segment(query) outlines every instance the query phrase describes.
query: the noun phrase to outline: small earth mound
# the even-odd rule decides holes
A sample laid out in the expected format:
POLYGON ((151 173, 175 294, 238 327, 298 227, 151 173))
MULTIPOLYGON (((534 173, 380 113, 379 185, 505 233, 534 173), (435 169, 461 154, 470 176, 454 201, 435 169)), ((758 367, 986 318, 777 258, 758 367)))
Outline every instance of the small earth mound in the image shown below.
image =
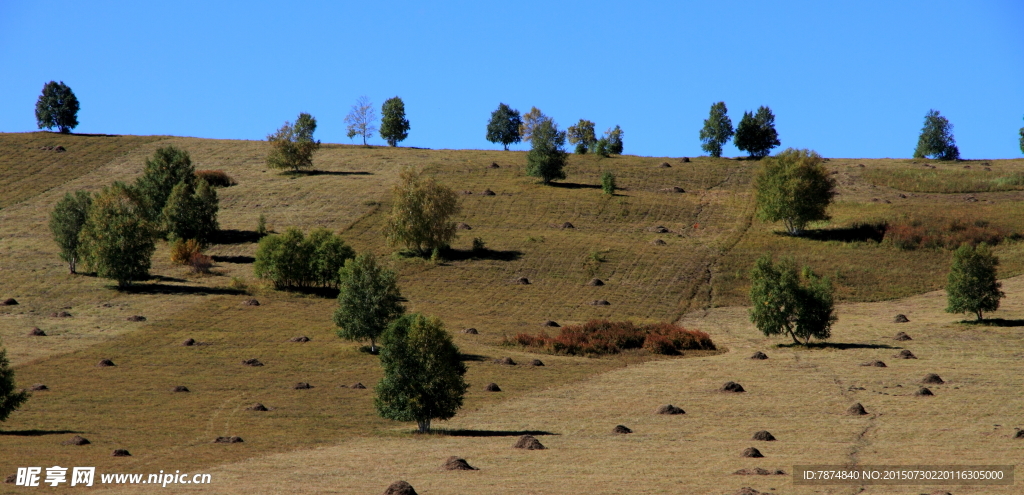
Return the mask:
POLYGON ((17 480, 17 476, 14 474, 7 476, 4 481, 4 483, 10 484, 14 484, 17 480))
POLYGON ((259 366, 264 366, 264 364, 257 359, 255 358, 251 358, 253 359, 248 359, 241 362, 241 364, 248 366, 258 367, 259 366))
POLYGON ((523 449, 530 450, 540 450, 547 449, 536 438, 530 435, 522 435, 516 442, 513 446, 513 448, 523 449))
POLYGON ((868 414, 864 408, 861 403, 857 403, 849 407, 846 414, 853 415, 866 415, 868 414))
POLYGON ((475 328, 468 328, 463 331, 464 334, 468 334, 475 335, 479 334, 478 330, 475 328))
POLYGON ((776 439, 771 433, 766 430, 762 430, 757 432, 753 435, 753 440, 764 441, 775 441, 776 439))
POLYGON ((734 472, 733 474, 738 475, 764 475, 781 474, 785 474, 779 470, 773 472, 759 467, 752 469, 748 469, 744 468, 734 472))
POLYGON ((611 303, 606 300, 595 300, 590 302, 590 305, 601 306, 606 306, 611 305, 609 304, 611 303))
POLYGON ((861 364, 861 366, 878 367, 887 367, 885 363, 879 360, 876 360, 867 362, 861 364))
POLYGON ((934 396, 933 392, 929 389, 925 387, 923 387, 914 393, 915 396, 934 396))
POLYGON ((183 386, 177 386, 172 389, 172 392, 190 392, 190 391, 187 387, 183 386))
POLYGON ((922 383, 929 384, 941 384, 945 383, 943 379, 937 374, 932 373, 927 375, 922 379, 922 383))
POLYGON ((87 445, 91 443, 90 441, 83 437, 78 435, 72 437, 60 443, 63 445, 74 445, 76 446, 87 445))
POLYGON ((894 340, 899 341, 908 341, 913 339, 907 334, 908 333, 903 332, 899 332, 894 336, 894 340))
POLYGON ((500 164, 499 166, 496 162, 492 162, 492 164, 488 167, 494 169, 500 168, 500 164))
POLYGON ((544 322, 543 321, 542 326, 547 327, 560 327, 561 325, 560 326, 557 322, 550 320, 548 320, 544 322))
POLYGON ((237 436, 220 436, 215 439, 213 443, 243 443, 243 439, 237 436))
POLYGON ((676 406, 669 404, 660 406, 657 410, 657 414, 676 415, 681 414, 685 414, 684 410, 676 406))
POLYGON ((674 187, 661 189, 661 192, 676 193, 685 193, 685 191, 683 188, 676 186, 672 186, 674 187))
POLYGON ((264 412, 269 411, 267 407, 260 403, 256 403, 251 406, 247 408, 247 410, 264 412))
POLYGON ((43 384, 34 384, 28 389, 31 391, 46 391, 50 390, 47 385, 43 384))
POLYGON ((308 342, 312 339, 306 336, 297 336, 299 337, 294 337, 290 339, 289 338, 289 342, 298 342, 296 343, 308 342))
POLYGON ((911 321, 903 314, 899 314, 894 317, 893 322, 896 323, 905 323, 911 321))
POLYGON ((126 318, 126 320, 130 322, 142 322, 146 321, 146 317, 145 316, 137 315, 133 315, 126 318))
POLYGON ((574 225, 569 222, 563 222, 565 223, 561 224, 560 228, 565 229, 573 229, 575 228, 574 225))
POLYGON ((250 298, 250 299, 243 300, 241 304, 243 306, 260 306, 260 304, 258 300, 254 298, 250 298))
POLYGON ((1014 438, 1017 439, 1024 439, 1024 430, 1018 430, 1015 435, 1014 438))
POLYGON ((534 366, 545 366, 545 365, 542 361, 538 359, 535 359, 531 361, 531 365, 534 366))
POLYGON ((684 163, 688 163, 690 162, 690 158, 686 157, 682 157, 684 158, 681 158, 681 162, 684 163))
POLYGON ((757 449, 753 447, 747 447, 741 454, 742 457, 753 458, 760 458, 764 457, 762 453, 757 449))
POLYGON ((657 239, 653 241, 652 240, 651 244, 657 246, 663 246, 667 244, 664 240, 660 239, 657 239))
POLYGON ((184 346, 193 346, 197 345, 197 341, 193 338, 189 338, 184 341, 183 341, 181 345, 184 346))
POLYGON ((724 384, 720 390, 723 392, 727 392, 738 393, 745 392, 744 388, 739 384, 735 382, 729 381, 724 384))
POLYGON ((461 193, 461 194, 466 195, 472 195, 473 193, 472 191, 464 190, 461 193))
POLYGON ((485 189, 481 194, 485 196, 494 196, 497 194, 493 192, 493 191, 489 189, 485 189))
POLYGON ((666 162, 662 162, 659 167, 662 168, 670 168, 671 166, 670 164, 666 162))
POLYGON ((349 387, 349 388, 354 389, 366 389, 366 387, 361 383, 357 382, 349 387))
POLYGON ((605 284, 603 281, 597 278, 595 278, 590 280, 587 284, 589 286, 604 286, 605 284))
POLYGON ((628 434, 633 432, 631 429, 623 425, 617 425, 617 426, 613 428, 612 433, 615 434, 628 434))
POLYGON ((117 366, 109 359, 103 359, 96 365, 99 367, 110 367, 117 366))
POLYGON ((314 388, 307 382, 299 382, 294 385, 293 384, 293 389, 299 390, 302 389, 309 389, 314 388))
POLYGON ((46 334, 44 331, 37 327, 33 327, 27 335, 30 336, 46 336, 46 334))
POLYGON ((66 311, 60 311, 58 312, 54 312, 50 314, 51 317, 62 318, 72 317, 72 314, 71 314, 66 311))
POLYGON ((442 466, 442 469, 451 471, 454 470, 479 470, 477 468, 470 466, 466 460, 462 458, 455 456, 450 456, 445 462, 442 466))
POLYGON ((514 366, 517 364, 513 359, 509 357, 505 357, 505 358, 495 360, 495 362, 499 364, 506 365, 514 366))
POLYGON ((731 495, 764 495, 763 492, 760 492, 752 488, 748 487, 744 487, 731 495))
POLYGON ((529 279, 525 277, 519 277, 513 281, 514 284, 519 285, 528 285, 531 283, 529 279))
POLYGON ((472 230, 472 227, 468 224, 463 222, 459 222, 456 226, 457 230, 472 230))
POLYGON ((750 359, 759 360, 763 360, 768 359, 768 356, 764 353, 760 351, 758 351, 750 357, 750 359))
POLYGON ((404 481, 397 481, 388 486, 383 495, 418 495, 412 486, 408 483, 404 481))
POLYGON ((114 457, 126 457, 131 456, 130 452, 128 450, 124 449, 115 449, 112 453, 113 458, 114 457))
POLYGON ((487 385, 486 384, 485 391, 494 392, 500 392, 501 390, 499 386, 495 383, 492 382, 487 385))
POLYGON ((13 298, 8 298, 0 302, 0 305, 4 306, 19 305, 18 301, 13 298))
POLYGON ((669 231, 668 229, 662 226, 656 226, 648 229, 649 232, 658 233, 668 233, 669 231))
POLYGON ((902 350, 898 353, 893 356, 900 359, 917 359, 916 356, 909 350, 905 349, 903 350, 902 350))

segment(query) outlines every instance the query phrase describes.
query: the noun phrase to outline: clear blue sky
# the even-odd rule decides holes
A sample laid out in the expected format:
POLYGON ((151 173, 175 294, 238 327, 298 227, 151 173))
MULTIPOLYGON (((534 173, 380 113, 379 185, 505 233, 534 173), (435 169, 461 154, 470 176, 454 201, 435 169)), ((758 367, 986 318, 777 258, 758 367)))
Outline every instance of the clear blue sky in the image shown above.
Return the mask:
MULTIPOLYGON (((698 132, 712 102, 725 101, 735 125, 744 112, 765 104, 773 110, 783 147, 811 148, 831 157, 910 157, 927 110, 936 109, 949 118, 964 158, 1019 158, 1018 133, 1024 122, 1024 1, 885 0, 881 1, 623 1, 255 2, 46 1, 0 0, 0 132, 34 131, 34 105, 45 81, 63 80, 82 102, 77 132, 261 139, 304 110, 316 116, 321 141, 347 143, 344 118, 359 95, 367 95, 377 106, 395 94, 403 98, 412 129, 403 146, 501 149, 483 139, 489 114, 503 101, 524 113, 536 105, 564 128, 582 118, 594 121, 600 131, 618 124, 624 129, 625 153, 654 156, 699 156, 698 132)), ((730 143, 725 155, 741 155, 730 143)))

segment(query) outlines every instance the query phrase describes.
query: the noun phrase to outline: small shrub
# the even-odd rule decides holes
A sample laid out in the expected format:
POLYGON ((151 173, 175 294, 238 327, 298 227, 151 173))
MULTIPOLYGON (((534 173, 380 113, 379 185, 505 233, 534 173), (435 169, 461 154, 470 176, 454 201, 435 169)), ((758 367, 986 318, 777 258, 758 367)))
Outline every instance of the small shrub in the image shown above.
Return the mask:
POLYGON ((249 287, 248 285, 243 279, 236 277, 232 277, 228 285, 229 288, 246 291, 249 287))
POLYGON ((569 325, 561 328, 559 335, 553 337, 543 332, 534 335, 520 333, 510 340, 506 338, 506 343, 519 345, 558 354, 579 355, 598 354, 616 354, 629 349, 645 349, 652 353, 668 355, 676 355, 683 350, 715 350, 716 348, 709 335, 701 331, 689 330, 669 323, 636 325, 629 321, 617 322, 606 320, 591 320, 581 325, 569 325))
POLYGON ((256 230, 257 235, 262 237, 267 235, 268 231, 265 215, 261 213, 258 219, 256 230))
POLYGON ((479 237, 475 237, 472 242, 472 250, 476 252, 484 251, 486 248, 485 242, 479 237))
POLYGON ((214 187, 228 187, 238 184, 235 180, 229 176, 222 170, 198 170, 194 173, 197 177, 202 179, 214 187))
POLYGON ((195 255, 200 254, 201 250, 201 246, 197 240, 193 239, 184 240, 178 239, 173 242, 171 246, 171 254, 170 258, 173 263, 183 265, 189 264, 195 255))
POLYGON ((338 287, 338 273, 346 260, 354 257, 355 253, 340 237, 325 229, 314 229, 307 238, 299 229, 290 228, 284 234, 267 236, 261 239, 258 246, 253 267, 254 273, 258 278, 271 280, 276 288, 338 287))
POLYGON ((192 273, 197 274, 209 274, 212 266, 213 262, 211 257, 197 252, 192 255, 188 264, 190 267, 192 273))
POLYGON ((610 195, 614 195, 616 187, 615 178, 613 174, 609 171, 605 171, 601 177, 602 189, 604 193, 610 195))

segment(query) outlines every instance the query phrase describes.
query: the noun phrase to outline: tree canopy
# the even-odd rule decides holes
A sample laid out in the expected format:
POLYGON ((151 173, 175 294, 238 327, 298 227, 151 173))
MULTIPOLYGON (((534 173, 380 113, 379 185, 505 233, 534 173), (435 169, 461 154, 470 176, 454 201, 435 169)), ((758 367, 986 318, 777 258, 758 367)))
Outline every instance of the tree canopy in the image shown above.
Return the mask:
POLYGON ((528 176, 541 178, 544 184, 550 184, 551 180, 567 178, 564 169, 567 159, 567 155, 563 148, 565 143, 566 133, 558 130, 557 125, 552 119, 545 119, 531 133, 531 149, 528 153, 526 172, 528 176))
POLYGON ((1019 131, 1020 138, 1019 141, 1020 148, 1022 153, 1024 153, 1024 127, 1021 127, 1019 131))
POLYGON ((314 229, 307 237, 299 229, 289 228, 285 233, 265 236, 259 242, 253 265, 254 274, 258 277, 271 280, 277 288, 337 287, 339 271, 347 260, 355 256, 354 251, 337 235, 326 229, 314 229))
POLYGON ((135 183, 135 187, 144 206, 147 219, 155 224, 160 221, 163 210, 174 187, 183 181, 194 186, 196 180, 195 171, 188 152, 172 146, 156 149, 152 157, 146 159, 143 174, 135 183))
POLYGON ((384 228, 384 234, 389 245, 404 244, 407 248, 416 250, 420 255, 449 246, 456 236, 456 224, 450 219, 461 211, 458 197, 452 189, 438 183, 432 178, 427 177, 411 168, 406 168, 400 174, 400 181, 392 188, 392 207, 384 228))
POLYGON ((519 143, 521 140, 520 129, 522 122, 519 111, 511 108, 504 103, 500 103, 498 109, 491 113, 491 117, 487 127, 486 139, 490 142, 495 143, 501 143, 507 151, 510 144, 519 143))
POLYGON ((765 336, 780 335, 789 335, 796 344, 808 345, 811 338, 829 339, 832 324, 838 319, 834 313, 834 290, 828 277, 818 277, 806 266, 803 271, 803 281, 797 271, 795 262, 790 258, 785 258, 778 263, 773 263, 771 255, 766 254, 757 260, 751 272, 751 283, 750 296, 753 306, 750 312, 750 320, 765 336))
POLYGON ((377 129, 375 125, 376 119, 376 115, 372 104, 367 96, 361 96, 353 106, 345 119, 347 126, 347 136, 351 139, 357 136, 361 136, 364 147, 367 143, 367 139, 372 137, 374 133, 377 129))
POLYGON ((790 148, 773 157, 765 159, 755 181, 755 194, 758 219, 768 222, 783 221, 789 234, 798 236, 809 222, 829 219, 826 211, 835 195, 836 182, 828 173, 823 164, 823 159, 813 150, 799 150, 790 148))
POLYGON ((914 152, 914 158, 924 158, 929 157, 941 160, 959 160, 959 151, 952 133, 952 124, 936 110, 929 110, 925 117, 925 122, 920 134, 917 146, 914 152))
POLYGON ((10 367, 10 363, 6 356, 6 349, 0 346, 0 422, 5 421, 11 413, 20 407, 29 397, 29 393, 24 390, 17 390, 14 379, 14 372, 10 367))
POLYGON ((297 171, 302 168, 312 168, 314 154, 320 149, 320 141, 312 139, 317 126, 316 118, 307 113, 300 113, 294 124, 287 122, 274 133, 266 136, 271 148, 266 159, 267 166, 274 169, 290 169, 297 171))
POLYGON ((531 110, 527 113, 523 115, 520 126, 520 136, 523 141, 532 141, 533 131, 537 127, 542 123, 551 119, 548 116, 544 114, 536 107, 531 107, 531 110))
POLYGON ((101 277, 116 280, 121 287, 131 285, 134 281, 146 279, 155 247, 154 240, 156 230, 145 214, 143 203, 136 191, 121 182, 116 182, 99 192, 93 200, 80 236, 83 259, 101 277))
POLYGON ((704 120, 704 125, 700 132, 701 148, 715 158, 722 156, 722 146, 729 141, 735 133, 730 119, 727 114, 727 108, 725 102, 718 102, 711 106, 709 118, 704 120))
POLYGON ((370 340, 372 352, 376 352, 375 342, 393 321, 404 314, 405 308, 400 304, 403 299, 397 286, 397 275, 379 263, 372 253, 364 253, 353 259, 347 260, 339 274, 339 284, 338 307, 332 315, 339 337, 349 340, 370 340))
POLYGON ((173 188, 162 213, 163 227, 167 233, 170 240, 184 240, 193 239, 203 246, 208 245, 212 240, 219 227, 217 217, 219 206, 219 201, 215 190, 205 179, 191 182, 185 181, 180 182, 173 188))
POLYGON ((69 264, 69 272, 75 274, 77 262, 81 257, 79 235, 84 225, 92 199, 89 193, 85 191, 78 191, 73 194, 68 192, 56 205, 50 216, 49 227, 60 250, 60 258, 69 264))
POLYGON ((984 311, 996 311, 1005 293, 1000 290, 1002 285, 997 279, 997 268, 999 261, 986 244, 981 244, 976 247, 965 243, 954 252, 952 265, 947 280, 947 313, 974 313, 979 321, 983 320, 984 311))
POLYGON ((397 143, 407 139, 410 128, 410 123, 406 118, 403 99, 396 96, 385 101, 382 107, 380 132, 380 136, 392 147, 397 146, 397 143))
POLYGON ((578 123, 572 126, 567 129, 567 138, 570 144, 574 144, 576 154, 585 154, 596 144, 597 140, 595 132, 595 123, 581 118, 578 123))
POLYGON ((68 133, 78 125, 77 114, 79 110, 79 102, 71 89, 62 82, 49 81, 44 86, 36 104, 35 112, 38 128, 51 129, 56 126, 60 133, 68 133))
POLYGON ((398 421, 416 421, 420 432, 428 432, 433 419, 446 420, 452 418, 463 404, 463 397, 468 388, 464 378, 467 369, 461 358, 460 352, 440 320, 415 313, 396 319, 383 335, 380 362, 383 369, 383 376, 376 386, 375 408, 381 417, 398 421))
POLYGON ((739 149, 746 152, 753 158, 762 158, 769 155, 771 149, 780 145, 777 132, 774 126, 775 117, 769 107, 761 106, 755 114, 745 112, 734 134, 734 145, 739 149))
POLYGON ((606 138, 608 143, 607 148, 608 153, 612 154, 621 155, 623 151, 623 132, 617 124, 613 129, 609 129, 605 133, 606 138))

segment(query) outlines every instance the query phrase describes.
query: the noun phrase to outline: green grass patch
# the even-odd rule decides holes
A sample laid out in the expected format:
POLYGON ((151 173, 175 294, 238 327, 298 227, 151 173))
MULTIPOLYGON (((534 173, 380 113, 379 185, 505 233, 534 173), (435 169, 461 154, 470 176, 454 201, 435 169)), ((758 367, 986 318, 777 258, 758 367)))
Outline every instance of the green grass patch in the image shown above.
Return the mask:
POLYGON ((864 171, 864 178, 876 185, 885 186, 902 191, 928 193, 970 193, 1024 190, 1024 173, 1018 171, 986 169, 985 165, 971 165, 971 169, 931 168, 872 169, 864 171))

